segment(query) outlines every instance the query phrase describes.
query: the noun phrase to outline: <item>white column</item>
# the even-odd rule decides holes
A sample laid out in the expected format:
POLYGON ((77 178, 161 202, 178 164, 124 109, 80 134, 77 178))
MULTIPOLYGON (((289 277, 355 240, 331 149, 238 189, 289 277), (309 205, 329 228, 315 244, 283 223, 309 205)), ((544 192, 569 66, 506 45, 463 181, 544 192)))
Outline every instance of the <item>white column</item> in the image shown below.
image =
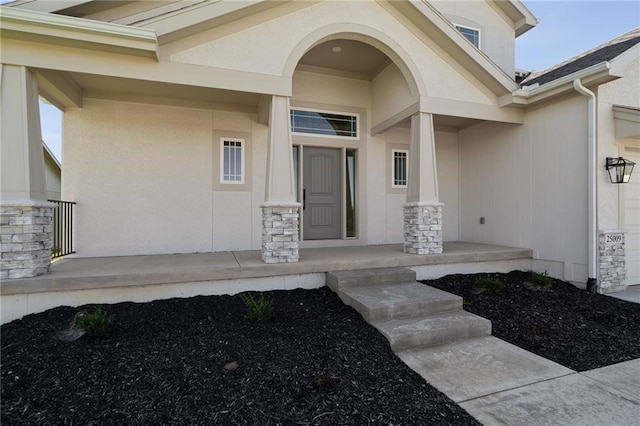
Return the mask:
POLYGON ((25 67, 8 65, 3 64, 1 68, 0 87, 1 119, 1 140, 0 157, 1 167, 0 196, 2 201, 46 201, 45 191, 44 162, 39 112, 37 82, 32 72, 25 67))
POLYGON ((419 112, 411 116, 411 136, 409 158, 409 170, 407 194, 407 202, 404 207, 404 251, 413 254, 429 254, 442 253, 442 209, 443 205, 438 199, 437 171, 436 164, 433 118, 431 114, 419 112))
POLYGON ((269 111, 269 134, 267 160, 265 201, 262 206, 263 216, 263 231, 262 258, 265 263, 290 263, 299 261, 299 213, 300 205, 296 200, 294 173, 292 154, 292 146, 289 104, 289 97, 272 96, 269 111))
POLYGON ((51 257, 52 237, 52 204, 46 201, 45 190, 44 163, 38 100, 38 88, 35 75, 26 67, 1 64, 0 69, 0 119, 2 124, 0 134, 0 234, 2 267, 0 279, 31 277, 48 272, 51 257))
POLYGON ((292 148, 291 129, 289 111, 289 98, 280 96, 272 96, 271 104, 269 110, 269 137, 268 146, 266 190, 265 199, 266 203, 274 202, 281 203, 296 203, 296 197, 294 183, 292 153, 292 148))
POLYGON ((411 118, 411 135, 409 161, 409 172, 407 192, 407 203, 420 202, 438 202, 437 172, 436 168, 435 145, 435 139, 432 114, 424 113, 416 113, 411 118))

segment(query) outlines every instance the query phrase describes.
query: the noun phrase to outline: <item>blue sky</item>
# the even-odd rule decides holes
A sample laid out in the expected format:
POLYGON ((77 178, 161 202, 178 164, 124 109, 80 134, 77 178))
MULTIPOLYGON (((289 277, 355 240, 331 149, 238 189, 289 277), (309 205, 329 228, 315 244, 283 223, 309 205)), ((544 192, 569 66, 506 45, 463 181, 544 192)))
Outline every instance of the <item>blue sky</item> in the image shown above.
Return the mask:
MULTIPOLYGON (((578 0, 567 1, 545 0, 524 0, 523 2, 541 22, 537 26, 516 40, 516 68, 531 70, 544 69, 561 62, 633 29, 640 26, 640 0, 601 1, 578 0)), ((42 136, 54 154, 61 160, 61 114, 55 107, 41 103, 42 136)))

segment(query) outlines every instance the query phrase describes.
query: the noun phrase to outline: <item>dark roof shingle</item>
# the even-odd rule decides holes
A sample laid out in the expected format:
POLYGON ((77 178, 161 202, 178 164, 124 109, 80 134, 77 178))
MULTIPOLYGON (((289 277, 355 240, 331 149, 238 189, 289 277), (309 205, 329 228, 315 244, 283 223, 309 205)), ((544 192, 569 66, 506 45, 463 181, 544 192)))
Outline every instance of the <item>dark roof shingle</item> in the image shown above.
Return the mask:
POLYGON ((540 72, 534 72, 521 83, 522 86, 530 86, 537 83, 541 85, 558 79, 565 76, 603 62, 612 60, 640 42, 640 28, 625 34, 565 62, 556 66, 540 72))

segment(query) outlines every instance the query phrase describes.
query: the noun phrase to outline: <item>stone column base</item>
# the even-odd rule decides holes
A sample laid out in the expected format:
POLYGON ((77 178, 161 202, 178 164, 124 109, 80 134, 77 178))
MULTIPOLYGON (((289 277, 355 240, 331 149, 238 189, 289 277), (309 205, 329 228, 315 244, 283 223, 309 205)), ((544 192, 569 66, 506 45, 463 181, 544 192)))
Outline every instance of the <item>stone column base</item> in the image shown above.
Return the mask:
POLYGON ((299 210, 301 205, 298 203, 284 203, 280 204, 272 203, 266 203, 261 206, 263 218, 262 225, 262 261, 269 264, 280 263, 291 263, 298 262, 299 258, 299 210))
POLYGON ((46 202, 24 201, 20 202, 1 202, 0 207, 0 250, 1 262, 0 279, 29 278, 48 273, 51 262, 51 252, 53 244, 53 210, 54 204, 46 202))
POLYGON ((441 254, 443 249, 442 238, 442 203, 426 202, 417 202, 404 204, 404 252, 414 254, 441 254))
POLYGON ((624 230, 599 230, 598 254, 599 274, 597 286, 597 292, 601 294, 611 293, 625 291, 627 287, 625 284, 626 275, 625 246, 625 237, 624 230))

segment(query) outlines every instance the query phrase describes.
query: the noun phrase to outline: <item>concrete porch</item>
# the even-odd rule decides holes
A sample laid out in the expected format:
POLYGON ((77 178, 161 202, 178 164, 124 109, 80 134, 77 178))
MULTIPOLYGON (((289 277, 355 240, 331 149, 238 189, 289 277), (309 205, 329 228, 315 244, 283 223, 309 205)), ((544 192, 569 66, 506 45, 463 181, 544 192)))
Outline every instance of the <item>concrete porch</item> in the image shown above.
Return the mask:
POLYGON ((532 251, 527 249, 460 242, 444 243, 443 254, 417 255, 404 253, 401 244, 390 245, 301 249, 299 263, 268 265, 262 262, 260 250, 251 251, 92 258, 68 258, 53 263, 49 274, 32 278, 3 281, 0 291, 2 313, 0 322, 5 323, 31 313, 41 312, 56 306, 77 306, 91 303, 146 302, 152 300, 202 295, 234 294, 246 291, 286 290, 296 288, 317 288, 325 285, 325 273, 332 271, 403 266, 415 270, 418 280, 436 278, 452 273, 507 272, 514 269, 531 269, 532 251))

